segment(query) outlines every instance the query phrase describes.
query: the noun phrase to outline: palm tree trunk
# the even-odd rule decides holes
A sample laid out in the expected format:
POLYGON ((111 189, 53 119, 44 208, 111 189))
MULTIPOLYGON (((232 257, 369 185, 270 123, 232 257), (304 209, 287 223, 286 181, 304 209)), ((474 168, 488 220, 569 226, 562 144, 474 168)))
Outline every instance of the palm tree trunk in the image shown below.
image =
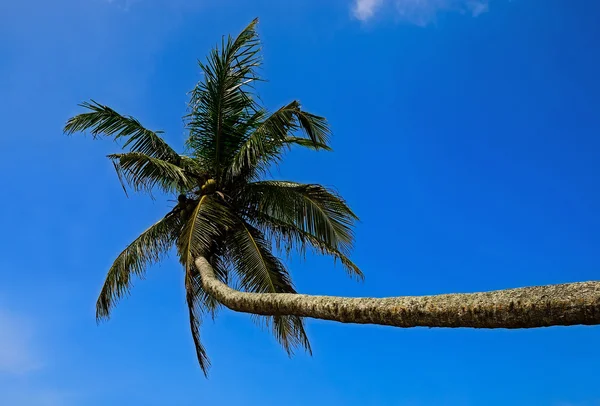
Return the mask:
POLYGON ((600 325, 600 282, 585 282, 522 288, 464 294, 448 294, 413 297, 367 298, 353 298, 280 293, 250 293, 234 290, 216 278, 213 269, 206 259, 200 257, 194 261, 200 273, 204 289, 224 305, 234 311, 263 315, 291 315, 350 323, 387 325, 399 327, 462 327, 485 328, 530 328, 563 325, 600 325))

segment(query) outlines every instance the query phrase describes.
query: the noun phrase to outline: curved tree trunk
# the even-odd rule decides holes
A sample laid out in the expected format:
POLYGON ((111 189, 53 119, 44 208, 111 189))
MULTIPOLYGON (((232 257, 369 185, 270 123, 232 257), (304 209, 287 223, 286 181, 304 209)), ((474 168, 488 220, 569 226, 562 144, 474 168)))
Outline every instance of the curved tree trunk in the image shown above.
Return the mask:
POLYGON ((221 303, 233 311, 265 315, 291 315, 350 323, 388 325, 399 327, 462 327, 485 328, 531 328, 563 325, 600 325, 600 282, 586 282, 532 287, 466 294, 447 294, 415 297, 365 298, 352 298, 279 293, 250 293, 234 290, 216 278, 213 269, 206 259, 199 257, 195 262, 201 276, 203 287, 221 303))

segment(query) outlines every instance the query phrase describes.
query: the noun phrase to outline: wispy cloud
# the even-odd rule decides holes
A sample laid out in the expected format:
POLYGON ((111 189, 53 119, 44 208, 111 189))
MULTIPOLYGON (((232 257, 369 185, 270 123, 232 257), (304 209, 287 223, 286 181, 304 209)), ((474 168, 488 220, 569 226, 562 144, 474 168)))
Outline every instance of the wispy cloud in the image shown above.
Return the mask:
POLYGON ((396 17, 406 22, 419 25, 426 25, 434 21, 437 15, 442 12, 456 12, 465 13, 475 17, 487 12, 489 8, 489 0, 353 0, 352 12, 355 18, 362 21, 370 20, 385 9, 391 9, 396 17))
POLYGON ((384 0, 355 0, 354 4, 353 11, 354 16, 360 20, 365 20, 369 19, 374 15, 376 11, 382 4, 384 0))
POLYGON ((0 308, 0 374, 20 375, 37 369, 42 365, 37 356, 33 341, 33 330, 28 322, 24 319, 4 309, 0 308))

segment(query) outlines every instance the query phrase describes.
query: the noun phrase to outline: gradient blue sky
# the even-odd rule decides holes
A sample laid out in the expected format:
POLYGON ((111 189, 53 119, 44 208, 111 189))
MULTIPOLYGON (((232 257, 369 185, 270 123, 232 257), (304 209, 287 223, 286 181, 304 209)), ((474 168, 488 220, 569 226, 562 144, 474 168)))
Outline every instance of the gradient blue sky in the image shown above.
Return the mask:
POLYGON ((95 325, 94 303, 107 268, 123 247, 167 208, 166 201, 124 196, 105 154, 118 151, 115 143, 61 135, 65 119, 80 111, 76 103, 92 98, 138 118, 150 128, 166 130, 168 141, 181 147, 186 94, 200 77, 196 63, 223 34, 237 32, 257 15, 264 47, 264 76, 270 80, 259 88, 265 103, 273 109, 298 97, 308 110, 327 116, 334 130, 333 154, 291 153, 276 177, 335 185, 360 215, 354 259, 367 274, 365 283, 353 282, 327 259, 315 258, 290 263, 299 292, 367 296, 465 292, 600 278, 600 241, 600 98, 599 1, 521 0, 341 0, 319 1, 161 0, 22 0, 0 2, 0 152, 0 186, 2 190, 0 280, 0 404, 10 406, 185 405, 503 405, 600 406, 600 327, 553 328, 523 331, 400 329, 307 321, 315 356, 300 354, 289 360, 270 335, 254 326, 248 316, 225 311, 202 330, 213 364, 209 381, 204 379, 196 363, 184 302, 182 273, 174 258, 152 269, 127 300, 121 302, 109 324, 95 325))

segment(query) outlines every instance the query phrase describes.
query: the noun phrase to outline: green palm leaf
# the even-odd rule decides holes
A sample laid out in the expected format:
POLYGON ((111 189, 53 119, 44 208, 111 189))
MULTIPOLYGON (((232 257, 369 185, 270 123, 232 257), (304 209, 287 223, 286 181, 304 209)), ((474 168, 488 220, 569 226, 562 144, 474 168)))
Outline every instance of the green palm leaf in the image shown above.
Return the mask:
POLYGON ((188 308, 191 332, 199 365, 201 368, 205 376, 208 376, 208 370, 210 366, 210 361, 207 355, 207 353, 201 341, 200 334, 200 330, 202 319, 202 314, 205 309, 201 300, 198 299, 202 297, 201 293, 202 289, 199 282, 199 276, 197 271, 193 265, 186 273, 185 279, 186 297, 186 301, 188 308))
POLYGON ((151 265, 160 261, 168 252, 175 241, 181 226, 178 209, 172 211, 145 231, 128 246, 117 258, 109 270, 96 305, 96 316, 98 320, 109 318, 111 310, 119 299, 130 291, 132 284, 132 275, 143 277, 147 268, 151 265))
POLYGON ((217 244, 222 238, 227 230, 233 226, 234 220, 227 206, 222 203, 215 195, 203 195, 196 201, 191 203, 193 207, 178 239, 178 247, 180 259, 188 270, 193 264, 193 259, 199 256, 209 256, 214 250, 217 244))
POLYGON ((320 150, 331 151, 333 149, 326 144, 320 143, 316 143, 309 139, 304 138, 300 137, 290 136, 284 139, 281 143, 285 146, 291 146, 295 145, 300 146, 311 149, 316 151, 320 150))
POLYGON ((303 111, 298 101, 293 101, 278 110, 263 120, 241 145, 231 160, 227 175, 231 179, 240 176, 246 178, 255 176, 264 173, 269 166, 280 161, 282 152, 293 145, 297 145, 317 150, 321 149, 330 150, 327 144, 330 132, 325 119, 303 111), (308 137, 306 138, 291 135, 300 130, 308 137))
POLYGON ((215 48, 210 54, 206 63, 199 63, 205 77, 192 92, 190 103, 190 113, 187 117, 187 126, 190 132, 187 144, 206 164, 212 176, 219 181, 222 173, 222 168, 236 149, 248 130, 248 123, 256 112, 256 106, 247 90, 257 78, 255 72, 260 63, 258 37, 255 29, 257 19, 256 19, 235 38, 229 37, 223 40, 220 48, 215 48))
MULTIPOLYGON (((261 232, 245 222, 240 221, 227 240, 229 254, 242 289, 250 292, 261 293, 296 293, 289 274, 282 262, 271 253, 267 242, 261 232)), ((311 353, 310 343, 305 332, 302 318, 294 316, 262 316, 258 319, 264 320, 267 326, 271 328, 276 338, 286 351, 291 355, 296 347, 301 347, 311 353)))
MULTIPOLYGON (((188 275, 196 273, 193 260, 199 256, 203 256, 210 260, 215 269, 217 275, 223 282, 227 282, 228 270, 223 254, 223 238, 228 229, 233 227, 235 220, 228 207, 214 195, 203 195, 195 202, 190 203, 191 207, 186 214, 187 217, 177 240, 177 245, 179 257, 188 275)), ((198 283, 198 291, 194 293, 194 297, 200 296, 202 302, 208 304, 207 311, 214 313, 217 306, 210 296, 203 289, 198 283)))
POLYGON ((289 255, 293 249, 305 255, 307 247, 311 247, 316 253, 333 257, 335 262, 339 260, 349 276, 358 278, 360 280, 364 280, 364 275, 358 266, 344 253, 314 235, 299 228, 294 223, 286 223, 273 218, 265 214, 255 213, 252 217, 253 222, 266 236, 274 241, 277 248, 285 253, 289 255))
POLYGON ((203 195, 194 204, 177 242, 180 260, 183 264, 185 269, 186 300, 188 307, 191 329, 199 364, 206 375, 210 363, 200 339, 200 328, 203 312, 211 310, 214 316, 217 304, 201 286, 198 273, 192 260, 200 255, 210 258, 225 230, 232 225, 230 214, 225 206, 219 203, 213 196, 203 195))
POLYGON ((240 285, 243 290, 254 292, 265 293, 281 292, 294 293, 290 276, 280 260, 273 256, 259 230, 246 223, 241 221, 236 229, 229 235, 228 242, 228 246, 232 261, 235 267, 235 272, 238 276, 240 280, 240 285))
POLYGON ((328 245, 346 254, 351 251, 354 238, 352 229, 354 222, 358 219, 340 196, 322 186, 314 184, 303 184, 285 181, 262 181, 248 184, 239 195, 240 203, 251 212, 263 214, 283 223, 291 224, 328 245))
POLYGON ((169 162, 140 153, 136 152, 128 152, 108 155, 108 158, 112 160, 124 190, 126 190, 126 183, 136 191, 141 190, 151 192, 156 186, 165 192, 177 193, 191 189, 195 184, 188 176, 185 170, 180 167, 169 162))
POLYGON ((179 160, 179 155, 159 136, 160 132, 151 131, 143 127, 139 121, 130 116, 123 116, 107 106, 102 105, 92 100, 91 102, 85 102, 79 105, 91 111, 90 112, 77 115, 68 120, 64 128, 64 132, 70 135, 76 132, 81 132, 89 130, 94 138, 98 138, 102 135, 110 136, 114 135, 115 140, 126 138, 123 148, 129 147, 131 151, 177 164, 179 160))

